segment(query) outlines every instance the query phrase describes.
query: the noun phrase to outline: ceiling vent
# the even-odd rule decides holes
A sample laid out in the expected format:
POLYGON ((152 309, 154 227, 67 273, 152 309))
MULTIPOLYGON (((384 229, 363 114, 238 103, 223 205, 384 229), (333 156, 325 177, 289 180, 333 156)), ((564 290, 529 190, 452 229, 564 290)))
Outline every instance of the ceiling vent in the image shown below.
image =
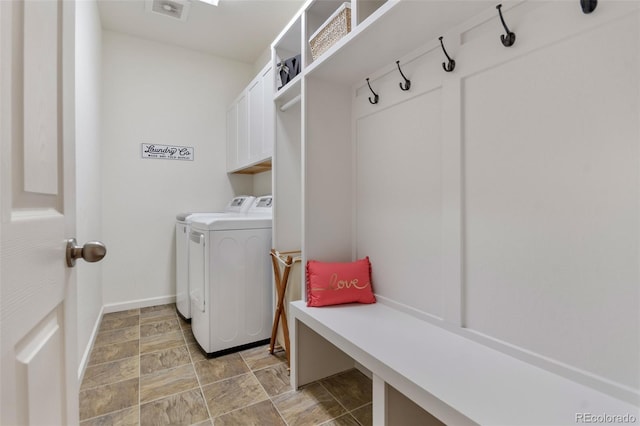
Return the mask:
POLYGON ((149 12, 184 21, 186 21, 190 7, 190 0, 146 0, 146 10, 149 12))

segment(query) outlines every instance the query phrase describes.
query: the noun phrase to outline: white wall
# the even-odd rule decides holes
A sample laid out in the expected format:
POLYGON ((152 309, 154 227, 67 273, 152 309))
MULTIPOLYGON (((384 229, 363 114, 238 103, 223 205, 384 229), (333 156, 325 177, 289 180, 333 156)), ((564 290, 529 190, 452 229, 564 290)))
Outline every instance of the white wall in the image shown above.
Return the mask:
POLYGON ((264 68, 267 63, 271 62, 271 47, 267 46, 254 62, 252 67, 253 75, 257 75, 264 68))
POLYGON ((253 195, 258 196, 263 195, 267 195, 272 194, 272 171, 268 171, 253 175, 253 195))
POLYGON ((226 131, 225 112, 228 105, 252 77, 251 65, 232 61, 197 52, 106 31, 103 35, 103 118, 102 144, 104 239, 110 252, 104 262, 104 302, 108 311, 125 308, 130 301, 136 304, 155 304, 174 299, 175 293, 175 241, 174 236, 175 214, 186 211, 219 211, 235 193, 252 192, 251 179, 234 179, 233 186, 226 173, 226 131), (141 143, 189 146, 195 149, 195 161, 150 160, 141 158, 141 143))
MULTIPOLYGON (((102 215, 100 141, 101 57, 102 30, 97 5, 94 0, 77 2, 76 9, 76 121, 76 203, 77 239, 80 245, 91 240, 102 240, 102 215)), ((98 322, 103 304, 102 293, 102 263, 92 263, 78 262, 76 266, 77 271, 78 305, 78 357, 81 372, 86 361, 85 354, 90 347, 93 332, 98 322)))

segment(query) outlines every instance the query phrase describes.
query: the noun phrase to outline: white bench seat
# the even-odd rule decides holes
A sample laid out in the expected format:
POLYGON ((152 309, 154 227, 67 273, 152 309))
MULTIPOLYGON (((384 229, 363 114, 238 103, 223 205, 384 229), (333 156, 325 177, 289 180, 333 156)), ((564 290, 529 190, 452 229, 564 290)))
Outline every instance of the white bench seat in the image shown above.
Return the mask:
POLYGON ((302 300, 290 304, 290 324, 292 335, 291 377, 294 388, 354 366, 354 361, 362 365, 373 374, 373 407, 374 425, 396 424, 389 417, 389 385, 420 407, 446 424, 519 425, 569 425, 582 423, 577 416, 584 415, 629 415, 639 419, 638 407, 523 361, 383 304, 359 305, 343 305, 310 309, 302 300))

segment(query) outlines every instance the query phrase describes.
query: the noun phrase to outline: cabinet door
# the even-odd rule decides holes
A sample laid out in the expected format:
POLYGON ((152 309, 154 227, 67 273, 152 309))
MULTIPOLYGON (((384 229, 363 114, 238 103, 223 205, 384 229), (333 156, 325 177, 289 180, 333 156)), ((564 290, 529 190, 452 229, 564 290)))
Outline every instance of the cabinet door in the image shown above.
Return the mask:
POLYGON ((238 116, 237 103, 235 102, 227 109, 226 116, 227 142, 227 156, 226 161, 227 167, 227 171, 231 171, 238 167, 238 116))
POLYGON ((274 132, 274 105, 273 98, 274 84, 272 77, 271 65, 264 68, 227 110, 227 171, 232 172, 271 158, 273 150, 274 132))
POLYGON ((247 88, 249 108, 249 136, 250 158, 251 163, 262 161, 271 157, 273 150, 274 129, 273 98, 273 86, 271 66, 267 66, 256 77, 247 88))
POLYGON ((273 97, 274 97, 274 84, 272 67, 268 65, 262 72, 261 77, 263 84, 262 102, 264 118, 263 119, 263 134, 262 143, 260 149, 260 157, 263 159, 270 158, 273 153, 273 147, 275 136, 275 113, 273 97))
POLYGON ((264 136, 263 128, 264 124, 263 98, 264 82, 259 74, 251 83, 247 88, 249 111, 249 139, 250 161, 254 162, 262 159, 262 148, 264 136))
POLYGON ((237 159, 236 168, 246 165, 251 161, 249 142, 249 120, 248 105, 247 92, 243 92, 237 100, 237 159))

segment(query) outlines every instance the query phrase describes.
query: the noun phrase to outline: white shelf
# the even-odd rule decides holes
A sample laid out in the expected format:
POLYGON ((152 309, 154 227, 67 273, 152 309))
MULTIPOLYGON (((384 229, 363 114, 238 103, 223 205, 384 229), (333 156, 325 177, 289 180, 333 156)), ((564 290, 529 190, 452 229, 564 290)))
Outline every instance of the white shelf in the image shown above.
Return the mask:
POLYGON ((274 101, 276 101, 278 105, 280 105, 289 101, 297 96, 301 95, 301 87, 302 73, 300 73, 292 80, 287 84, 280 89, 281 90, 276 90, 274 97, 274 101))
POLYGON ((276 51, 276 55, 281 59, 285 59, 288 57, 301 53, 302 25, 302 19, 301 12, 298 13, 283 30, 272 44, 272 48, 276 51))
POLYGON ((384 4, 322 56, 307 67, 304 73, 323 80, 353 85, 358 79, 364 79, 367 73, 393 63, 399 58, 431 40, 436 40, 439 36, 485 9, 493 7, 494 2, 476 1, 411 1, 406 0, 394 2, 389 1, 384 4))

